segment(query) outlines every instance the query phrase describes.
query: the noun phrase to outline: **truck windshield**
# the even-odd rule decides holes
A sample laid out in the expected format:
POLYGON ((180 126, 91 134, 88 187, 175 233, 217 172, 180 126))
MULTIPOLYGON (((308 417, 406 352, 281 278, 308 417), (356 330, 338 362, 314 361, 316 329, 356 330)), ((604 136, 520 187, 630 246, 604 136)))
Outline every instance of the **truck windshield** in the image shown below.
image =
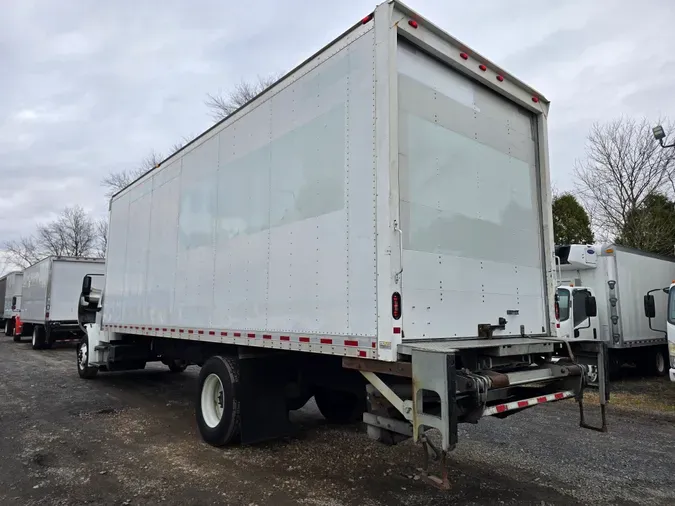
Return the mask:
POLYGON ((675 324, 675 290, 672 286, 669 291, 668 298, 668 322, 674 324, 675 324))
POLYGON ((570 294, 569 290, 562 288, 558 288, 558 295, 559 317, 560 322, 565 321, 569 318, 570 294))

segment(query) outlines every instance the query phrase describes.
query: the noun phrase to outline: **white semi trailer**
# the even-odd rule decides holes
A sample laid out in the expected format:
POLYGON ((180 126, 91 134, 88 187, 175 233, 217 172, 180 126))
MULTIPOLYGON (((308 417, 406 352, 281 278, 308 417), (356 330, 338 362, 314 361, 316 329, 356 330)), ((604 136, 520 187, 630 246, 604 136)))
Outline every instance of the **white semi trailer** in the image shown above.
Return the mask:
POLYGON ((5 335, 10 336, 14 335, 16 317, 20 314, 21 304, 22 283, 23 273, 20 271, 15 271, 7 274, 0 279, 0 301, 3 305, 3 309, 0 315, 0 324, 4 329, 5 335))
POLYGON ((284 435, 290 430, 287 413, 314 397, 324 417, 336 423, 363 419, 372 438, 391 443, 410 436, 428 446, 425 430, 436 427, 442 434, 442 455, 457 443, 457 424, 492 415, 503 417, 547 401, 581 396, 590 371, 600 368, 602 409, 608 397, 604 373, 604 346, 598 341, 563 343, 556 338, 554 313, 554 259, 546 125, 549 103, 543 96, 402 4, 390 0, 228 117, 112 197, 104 293, 91 288, 88 277, 82 287, 80 316, 88 334, 78 347, 78 374, 87 379, 99 372, 143 367, 149 360, 160 360, 179 371, 188 363, 200 365, 196 418, 203 439, 216 446, 238 439, 247 443, 284 435), (569 358, 554 365, 550 358, 563 345, 569 358))
MULTIPOLYGON (((560 282, 557 293, 558 334, 563 339, 601 340, 607 344, 610 368, 615 371, 625 363, 632 363, 640 367, 645 373, 664 375, 668 373, 668 357, 667 340, 664 331, 653 329, 644 315, 644 297, 647 292, 655 288, 667 286, 675 277, 675 258, 660 256, 614 244, 585 245, 578 244, 556 247, 556 255, 559 261, 559 274, 560 282), (588 318, 584 313, 585 299, 590 296, 597 300, 597 316, 588 318)), ((660 300, 656 304, 658 321, 666 321, 666 296, 660 289, 655 291, 660 300)))
POLYGON ((83 276, 89 275, 103 275, 105 271, 104 260, 91 258, 50 256, 32 265, 24 270, 22 289, 22 305, 20 317, 20 326, 15 334, 16 340, 22 335, 32 335, 32 349, 50 348, 56 340, 79 338, 82 332, 78 322, 78 296, 81 290, 83 276))

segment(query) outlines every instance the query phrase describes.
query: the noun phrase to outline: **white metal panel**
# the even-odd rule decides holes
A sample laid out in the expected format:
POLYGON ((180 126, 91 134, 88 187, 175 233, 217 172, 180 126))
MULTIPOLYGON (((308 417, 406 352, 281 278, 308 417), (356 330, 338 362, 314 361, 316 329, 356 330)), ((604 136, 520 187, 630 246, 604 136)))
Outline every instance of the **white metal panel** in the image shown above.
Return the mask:
MULTIPOLYGON (((84 276, 90 274, 96 275, 105 273, 105 265, 103 261, 99 261, 76 259, 54 259, 52 263, 52 269, 49 292, 47 300, 49 313, 48 321, 77 321, 77 313, 78 303, 84 276)), ((98 280, 92 282, 98 284, 98 280)))
POLYGON ((175 157, 112 200, 111 216, 109 262, 104 321, 111 324, 146 325, 155 329, 163 325, 200 329, 229 329, 354 336, 376 335, 375 244, 373 35, 370 26, 357 27, 351 34, 291 76, 266 96, 238 113, 175 157), (124 282, 112 281, 113 274, 124 282))
MULTIPOLYGON (((675 261, 668 260, 648 255, 615 248, 617 292, 618 298, 617 314, 619 318, 621 338, 621 343, 625 344, 646 339, 664 339, 664 333, 651 330, 647 319, 644 314, 644 295, 649 291, 654 289, 668 287, 675 277, 675 261)), ((656 316, 653 321, 656 328, 665 329, 662 323, 666 321, 667 309, 667 294, 660 290, 653 293, 656 305, 656 316)), ((600 256, 603 260, 608 257, 600 256)))
POLYGON ((4 318, 10 318, 20 312, 21 306, 21 300, 23 276, 23 272, 15 272, 13 273, 9 273, 6 277, 6 283, 4 300, 3 315, 4 318), (16 304, 13 310, 12 308, 12 302, 14 297, 16 297, 16 304))
POLYGON ((537 175, 536 142, 531 114, 407 44, 399 43, 398 58, 399 80, 399 178, 403 235, 404 329, 407 337, 475 337, 479 323, 496 324, 500 316, 507 319, 506 329, 495 334, 519 334, 521 324, 528 334, 549 333, 545 292, 546 273, 543 263, 541 213, 537 175))
POLYGON ((21 319, 26 322, 43 322, 45 319, 47 292, 48 284, 51 270, 50 265, 53 258, 49 257, 25 269, 22 284, 22 300, 21 319))

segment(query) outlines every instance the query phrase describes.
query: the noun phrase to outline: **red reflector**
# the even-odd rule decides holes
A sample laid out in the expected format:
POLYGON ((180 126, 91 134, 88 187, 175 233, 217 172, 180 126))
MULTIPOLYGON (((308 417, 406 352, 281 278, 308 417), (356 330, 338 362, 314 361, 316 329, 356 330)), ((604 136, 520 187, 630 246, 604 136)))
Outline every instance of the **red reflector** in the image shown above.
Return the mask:
POLYGON ((301 342, 308 343, 310 342, 310 338, 306 337, 300 337, 299 340, 301 342))
POLYGON ((176 329, 171 329, 171 332, 176 332, 176 329))
POLYGON ((235 336, 233 337, 241 337, 241 333, 237 332, 236 331, 233 335, 235 336))
POLYGON ((487 67, 485 65, 481 64, 480 63, 479 68, 482 71, 486 71, 487 69, 487 67))
POLYGON ((459 55, 462 59, 467 60, 468 58, 468 54, 463 52, 459 55))
POLYGON ((367 352, 362 350, 359 351, 359 356, 361 357, 365 357, 367 356, 367 352))
POLYGON ((393 329, 393 333, 396 334, 401 334, 401 328, 399 327, 394 327, 393 329))
POLYGON ((562 399, 564 398, 564 394, 561 392, 554 394, 555 399, 562 399))
POLYGON ((556 323, 556 328, 560 328, 560 323, 556 323))
POLYGON ((248 338, 254 338, 256 337, 254 333, 251 333, 247 334, 248 338))
POLYGON ((417 27, 418 29, 418 23, 414 20, 409 20, 408 22, 409 26, 410 26, 416 29, 417 27))
POLYGON ((504 80, 503 76, 499 75, 497 75, 496 78, 499 82, 503 82, 504 80))
POLYGON ((530 404, 526 401, 519 401, 517 404, 519 408, 523 408, 528 406, 530 404))
POLYGON ((215 335, 215 331, 209 331, 209 335, 213 335, 211 336, 215 335))
POLYGON ((204 331, 203 330, 199 330, 198 333, 198 334, 203 335, 204 333, 204 331))
POLYGON ((280 336, 280 340, 283 341, 290 341, 290 336, 280 336))
POLYGON ((189 329, 188 332, 189 334, 193 334, 195 332, 191 329, 189 329))
MULTIPOLYGON (((273 338, 272 337, 271 335, 263 335, 263 337, 262 335, 263 339, 269 340, 273 338)), ((250 338, 250 335, 249 336, 250 338)))
POLYGON ((155 331, 159 332, 157 331, 161 330, 159 328, 155 328, 155 331))
POLYGON ((179 333, 184 333, 184 329, 179 329, 179 333))
POLYGON ((228 334, 228 333, 223 331, 223 332, 220 333, 221 336, 227 336, 228 334))
POLYGON ((500 405, 496 406, 496 411, 499 413, 506 411, 507 407, 505 404, 500 405))
POLYGON ((146 328, 145 327, 141 327, 141 330, 145 330, 146 328))
POLYGON ((327 344, 332 345, 333 343, 332 339, 325 338, 321 338, 320 341, 321 344, 327 344))
POLYGON ((352 340, 345 340, 344 343, 345 346, 357 346, 359 345, 358 341, 352 340))
POLYGON ((49 318, 50 313, 48 312, 46 312, 45 315, 46 318, 49 318))
POLYGON ((376 348, 377 347, 377 343, 375 342, 372 343, 372 348, 376 348))
POLYGON ((167 328, 163 328, 162 330, 163 332, 167 332, 167 328))
POLYGON ((537 400, 538 403, 543 403, 547 402, 547 401, 546 397, 538 397, 537 400))
POLYGON ((373 19, 374 15, 372 12, 371 14, 370 14, 362 19, 362 24, 366 24, 367 23, 373 19))
POLYGON ((539 98, 535 96, 534 97, 533 95, 532 100, 534 103, 538 103, 539 102, 539 98))

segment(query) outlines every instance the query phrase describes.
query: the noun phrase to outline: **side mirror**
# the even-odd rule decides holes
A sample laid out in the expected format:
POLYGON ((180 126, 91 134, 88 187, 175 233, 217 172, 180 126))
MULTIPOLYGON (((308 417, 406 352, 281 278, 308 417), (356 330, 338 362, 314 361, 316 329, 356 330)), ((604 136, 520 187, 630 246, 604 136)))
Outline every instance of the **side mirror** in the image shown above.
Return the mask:
POLYGON ((92 280, 91 276, 87 275, 83 278, 81 296, 86 297, 91 293, 92 285, 92 280))
POLYGON ((655 317, 656 313, 655 308, 655 304, 654 295, 648 294, 644 296, 644 308, 645 316, 650 319, 655 317))
POLYGON ((662 289, 664 293, 668 294, 670 290, 670 287, 665 287, 662 289))
POLYGON ((588 318, 597 316, 597 306, 595 297, 591 296, 590 296, 585 299, 585 313, 588 318))

